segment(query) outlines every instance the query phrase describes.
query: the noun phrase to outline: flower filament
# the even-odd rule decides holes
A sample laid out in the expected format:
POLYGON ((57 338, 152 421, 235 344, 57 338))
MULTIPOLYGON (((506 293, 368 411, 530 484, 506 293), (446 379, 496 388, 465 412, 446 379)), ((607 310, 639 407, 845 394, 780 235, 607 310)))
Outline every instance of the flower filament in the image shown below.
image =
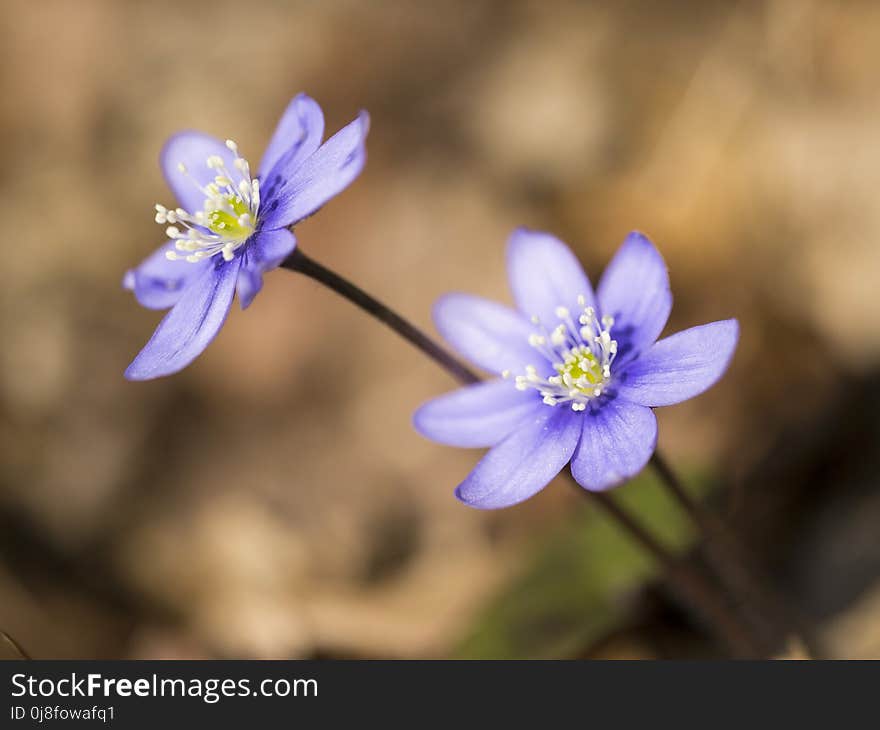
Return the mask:
MULTIPOLYGON (((593 307, 586 305, 586 297, 578 296, 578 304, 582 309, 576 324, 568 308, 560 305, 554 312, 561 322, 549 333, 545 328, 529 336, 529 344, 539 352, 551 365, 556 374, 543 378, 535 365, 526 365, 525 374, 515 376, 515 385, 518 390, 536 389, 542 397, 544 403, 553 406, 569 402, 572 411, 584 411, 590 401, 601 396, 611 376, 611 365, 617 353, 618 342, 611 338, 612 317, 604 316, 599 320, 593 307)), ((531 321, 537 326, 542 325, 536 316, 531 321)), ((504 377, 510 377, 510 372, 505 370, 504 377)))
MULTIPOLYGON (((220 155, 210 155, 206 161, 207 167, 216 173, 213 181, 204 186, 190 178, 205 196, 202 210, 189 212, 181 208, 169 209, 159 204, 155 206, 155 222, 162 224, 171 224, 166 229, 166 235, 174 241, 175 250, 165 252, 169 260, 184 260, 191 263, 196 263, 220 254, 226 262, 232 260, 235 251, 245 243, 254 232, 260 203, 259 179, 251 179, 249 164, 246 159, 237 155, 238 147, 234 141, 226 140, 226 147, 236 156, 232 164, 238 175, 233 175, 220 155)), ((179 162, 178 169, 182 174, 189 176, 186 166, 179 162)))

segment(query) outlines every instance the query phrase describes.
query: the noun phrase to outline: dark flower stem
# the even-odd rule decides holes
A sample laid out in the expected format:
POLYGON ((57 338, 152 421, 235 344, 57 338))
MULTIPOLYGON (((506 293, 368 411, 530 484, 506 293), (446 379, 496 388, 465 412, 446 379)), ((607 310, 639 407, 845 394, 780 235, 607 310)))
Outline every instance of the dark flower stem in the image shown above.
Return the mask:
POLYGON ((763 625, 772 632, 770 638, 797 637, 812 658, 819 658, 824 653, 812 630, 803 618, 792 609, 785 598, 772 589, 768 581, 755 573, 747 554, 725 521, 688 493, 679 477, 660 453, 655 451, 651 462, 662 483, 701 533, 709 562, 732 596, 739 599, 741 610, 750 615, 753 621, 759 625, 769 619, 771 626, 763 625))
POLYGON ((436 362, 462 384, 472 384, 480 381, 480 377, 461 363, 424 333, 383 304, 352 283, 305 255, 299 247, 289 257, 282 262, 281 267, 300 273, 319 282, 357 306, 396 332, 436 362))
POLYGON ((29 655, 9 634, 4 631, 0 630, 0 637, 23 659, 28 660, 32 659, 29 655))
POLYGON ((571 482, 578 493, 595 503, 619 524, 663 566, 671 588, 683 602, 695 606, 707 623, 715 628, 734 657, 741 658, 759 658, 768 656, 766 649, 755 640, 748 628, 744 625, 701 573, 668 551, 650 532, 606 492, 593 492, 583 489, 572 477, 571 482))
MULTIPOLYGON (((604 494, 589 492, 578 487, 579 492, 594 500, 667 570, 669 579, 681 597, 695 605, 706 620, 711 621, 734 655, 740 657, 759 657, 767 654, 752 637, 749 632, 701 574, 675 558, 639 523, 612 499, 604 494)), ((431 338, 376 299, 349 281, 310 258, 299 247, 281 263, 281 267, 307 276, 329 288, 393 330, 436 362, 459 382, 466 385, 480 382, 481 378, 451 355, 431 338)))

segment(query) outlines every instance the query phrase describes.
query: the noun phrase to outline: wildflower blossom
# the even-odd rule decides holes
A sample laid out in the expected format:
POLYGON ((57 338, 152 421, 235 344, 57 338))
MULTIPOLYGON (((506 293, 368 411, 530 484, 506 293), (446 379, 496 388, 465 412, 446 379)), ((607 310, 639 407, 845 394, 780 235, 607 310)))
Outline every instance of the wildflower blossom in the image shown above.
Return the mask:
POLYGON ((657 425, 653 407, 670 405, 691 398, 713 385, 728 367, 738 339, 738 323, 732 319, 694 327, 656 342, 668 319, 672 300, 665 263, 651 242, 640 233, 631 233, 607 268, 595 293, 579 262, 565 244, 548 234, 519 229, 510 237, 507 256, 509 279, 518 311, 479 297, 456 293, 441 297, 433 311, 438 331, 464 357, 501 378, 465 387, 429 402, 416 411, 413 424, 421 434, 437 442, 460 447, 491 448, 455 492, 468 505, 486 509, 510 506, 535 495, 570 462, 573 476, 584 489, 600 491, 616 486, 641 471, 656 447, 657 425))
POLYGON ((188 366, 207 346, 223 325, 236 291, 243 309, 249 305, 262 287, 262 274, 278 265, 295 249, 296 239, 288 228, 311 214, 346 187, 358 176, 365 162, 365 141, 370 120, 365 112, 321 145, 325 123, 320 105, 302 93, 291 101, 278 124, 255 175, 233 140, 222 141, 197 131, 183 131, 170 138, 161 152, 160 163, 169 186, 177 198, 179 207, 155 206, 155 222, 164 225, 168 241, 138 267, 126 272, 123 283, 147 309, 171 309, 160 323, 149 341, 125 372, 126 377, 137 381, 168 375, 188 366))

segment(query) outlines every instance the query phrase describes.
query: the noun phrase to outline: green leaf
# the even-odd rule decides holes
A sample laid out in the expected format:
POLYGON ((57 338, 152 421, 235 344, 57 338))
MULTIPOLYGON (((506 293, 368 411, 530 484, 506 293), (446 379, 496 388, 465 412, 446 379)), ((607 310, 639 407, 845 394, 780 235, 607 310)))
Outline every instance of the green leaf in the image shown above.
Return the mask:
MULTIPOLYGON (((523 556, 524 570, 487 606, 455 653, 458 658, 489 659, 542 659, 575 656, 626 620, 621 597, 656 575, 659 568, 653 558, 610 518, 595 507, 582 506, 565 521, 527 547, 523 556)), ((683 550, 694 537, 687 519, 650 471, 613 492, 613 496, 673 550, 683 550)), ((697 481, 705 492, 709 481, 701 478, 697 481)))

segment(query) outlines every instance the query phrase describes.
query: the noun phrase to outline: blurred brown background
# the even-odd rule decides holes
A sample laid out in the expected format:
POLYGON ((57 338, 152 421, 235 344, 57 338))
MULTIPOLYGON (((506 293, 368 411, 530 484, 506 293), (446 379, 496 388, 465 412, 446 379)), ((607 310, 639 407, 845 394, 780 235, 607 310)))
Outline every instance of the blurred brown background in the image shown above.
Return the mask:
MULTIPOLYGON (((720 318, 739 316, 744 334, 732 371, 713 391, 660 414, 660 445, 672 461, 744 529, 765 568, 818 622, 835 656, 880 656, 880 490, 877 485, 880 282, 880 5, 873 2, 374 2, 3 0, 0 216, 5 223, 0 314, 0 626, 37 657, 209 657, 670 656, 713 654, 704 634, 655 590, 652 569, 560 483, 513 510, 486 514, 462 507, 451 492, 479 455, 432 445, 409 427, 413 407, 454 384, 408 345, 311 281, 282 270, 271 274, 252 308, 233 315, 206 353, 180 375, 145 384, 127 383, 121 374, 159 320, 119 287, 122 273, 163 240, 151 205, 172 203, 155 160, 166 136, 188 126, 235 139, 255 163, 289 97, 304 89, 323 105, 331 133, 365 107, 373 118, 366 171, 353 186, 296 231, 303 249, 429 329, 431 301, 451 288, 507 299, 503 252, 506 237, 517 224, 552 230, 575 248, 594 280, 630 228, 655 239, 669 263, 676 302, 669 331, 720 318)), ((629 488, 634 505, 684 547, 690 536, 647 478, 629 488)))

